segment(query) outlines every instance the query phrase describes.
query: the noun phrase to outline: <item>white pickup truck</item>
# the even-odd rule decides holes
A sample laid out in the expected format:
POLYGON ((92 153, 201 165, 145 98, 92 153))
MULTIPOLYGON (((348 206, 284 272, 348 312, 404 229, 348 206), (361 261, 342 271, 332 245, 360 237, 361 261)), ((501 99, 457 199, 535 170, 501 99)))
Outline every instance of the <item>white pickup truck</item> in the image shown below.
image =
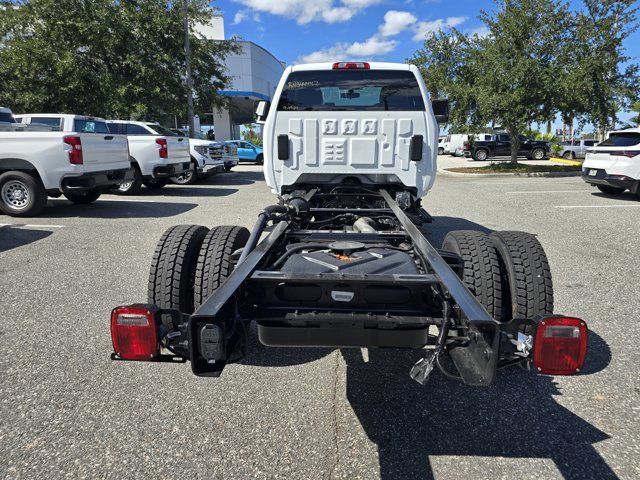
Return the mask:
POLYGON ((123 184, 116 191, 123 194, 135 194, 139 192, 143 184, 148 188, 157 189, 164 187, 170 179, 181 175, 190 170, 191 166, 188 138, 180 137, 170 130, 156 123, 148 122, 117 120, 107 120, 107 126, 112 133, 126 135, 128 139, 132 165, 134 169, 134 180, 123 184))
MULTIPOLYGON (((0 131, 0 211, 11 216, 35 216, 46 206, 47 196, 56 197, 63 195, 74 203, 86 204, 95 201, 105 189, 111 188, 132 178, 126 137, 110 134, 103 119, 73 115, 58 115, 58 131, 0 131)), ((18 122, 27 123, 35 116, 19 115, 18 122)))
POLYGON ((170 129, 177 136, 187 138, 189 143, 191 162, 191 168, 186 172, 178 176, 171 178, 171 182, 181 185, 186 185, 195 183, 200 178, 205 177, 225 171, 225 162, 218 153, 219 143, 214 141, 201 139, 189 138, 179 129, 170 129))

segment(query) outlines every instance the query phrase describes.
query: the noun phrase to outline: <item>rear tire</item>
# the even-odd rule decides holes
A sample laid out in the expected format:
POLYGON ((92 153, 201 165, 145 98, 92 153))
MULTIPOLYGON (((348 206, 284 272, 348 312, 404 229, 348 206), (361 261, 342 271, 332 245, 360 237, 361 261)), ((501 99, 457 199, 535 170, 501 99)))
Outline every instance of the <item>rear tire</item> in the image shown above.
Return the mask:
POLYGON ((543 149, 537 148, 531 152, 531 159, 534 160, 543 160, 545 157, 545 152, 543 149))
POLYGON ((190 165, 190 169, 182 174, 176 177, 172 177, 171 180, 172 183, 180 185, 190 185, 195 183, 198 179, 197 169, 197 165, 193 161, 190 165))
POLYGON ((604 185, 596 185, 597 188, 603 193, 613 195, 621 194, 626 190, 625 188, 615 187, 604 185))
POLYGON ((480 149, 475 152, 473 156, 473 159, 477 161, 486 161, 488 158, 488 151, 483 149, 480 149))
POLYGON ((132 181, 125 183, 119 185, 114 188, 114 193, 125 195, 134 195, 139 194, 142 188, 143 178, 138 166, 136 164, 134 167, 134 178, 132 181))
POLYGON ((88 204, 92 203, 98 199, 103 192, 94 190, 92 191, 79 192, 75 193, 75 192, 64 193, 64 196, 70 201, 76 204, 88 204))
POLYGON ((532 318, 538 315, 553 314, 554 297, 551 272, 547 257, 542 246, 534 235, 525 232, 509 231, 507 232, 493 232, 490 236, 498 252, 502 267, 507 279, 508 291, 505 296, 505 312, 503 316, 506 321, 516 318, 532 318))
POLYGON ((488 235, 478 231, 454 231, 447 234, 443 242, 442 249, 458 254, 464 261, 463 280, 465 284, 492 317, 499 321, 503 321, 504 308, 503 303, 503 284, 497 251, 488 235))
POLYGON ((202 304, 210 295, 214 293, 232 272, 235 267, 235 263, 232 259, 232 253, 245 246, 249 238, 250 234, 246 228, 237 226, 218 226, 209 231, 202 244, 199 255, 195 274, 194 303, 196 308, 202 304))
POLYGON ((7 215, 17 217, 25 217, 36 216, 45 208, 47 200, 47 195, 43 186, 37 178, 25 172, 19 171, 9 171, 0 175, 0 210, 7 215))
POLYGON ((158 190, 166 186, 169 180, 165 179, 147 179, 149 180, 144 180, 143 183, 148 189, 154 190, 158 190))
POLYGON ((158 243, 152 259, 148 284, 148 301, 161 308, 176 309, 183 313, 192 314, 194 310, 194 283, 196 266, 201 245, 208 232, 206 227, 194 225, 179 225, 170 228, 163 234, 158 243))

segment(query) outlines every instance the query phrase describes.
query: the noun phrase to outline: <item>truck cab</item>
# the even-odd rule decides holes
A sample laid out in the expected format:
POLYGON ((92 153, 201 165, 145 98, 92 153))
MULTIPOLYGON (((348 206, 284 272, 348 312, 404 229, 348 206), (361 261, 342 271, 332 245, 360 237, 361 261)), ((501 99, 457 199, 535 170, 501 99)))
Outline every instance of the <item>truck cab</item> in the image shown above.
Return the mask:
POLYGON ((257 121, 264 123, 264 169, 266 181, 273 193, 280 195, 304 185, 335 184, 352 177, 364 185, 395 185, 407 190, 416 198, 421 198, 429 191, 435 179, 438 145, 439 127, 423 80, 417 68, 411 65, 388 63, 340 62, 291 66, 286 69, 277 88, 272 103, 260 102, 257 121))

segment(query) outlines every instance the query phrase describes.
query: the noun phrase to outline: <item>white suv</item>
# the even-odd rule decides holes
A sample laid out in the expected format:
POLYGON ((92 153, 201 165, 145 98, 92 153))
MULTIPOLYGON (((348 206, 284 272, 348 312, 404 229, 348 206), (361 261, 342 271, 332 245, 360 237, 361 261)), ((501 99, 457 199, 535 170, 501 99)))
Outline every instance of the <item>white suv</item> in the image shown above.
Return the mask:
POLYGON ((619 194, 628 189, 640 197, 640 128, 632 128, 611 132, 608 139, 594 147, 588 148, 582 171, 582 177, 584 181, 596 187, 601 191, 608 194, 619 194))

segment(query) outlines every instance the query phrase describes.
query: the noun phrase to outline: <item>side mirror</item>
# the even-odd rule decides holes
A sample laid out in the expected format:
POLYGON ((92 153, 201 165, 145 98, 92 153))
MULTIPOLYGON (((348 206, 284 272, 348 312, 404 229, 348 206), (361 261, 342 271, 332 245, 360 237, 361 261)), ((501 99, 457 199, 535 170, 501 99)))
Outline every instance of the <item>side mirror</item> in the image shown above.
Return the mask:
POLYGON ((449 118, 449 99, 432 99, 432 106, 434 114, 438 123, 444 123, 448 122, 449 118))
POLYGON ((256 117, 256 123, 260 124, 264 123, 269 112, 271 103, 270 101, 258 101, 255 109, 256 117))

